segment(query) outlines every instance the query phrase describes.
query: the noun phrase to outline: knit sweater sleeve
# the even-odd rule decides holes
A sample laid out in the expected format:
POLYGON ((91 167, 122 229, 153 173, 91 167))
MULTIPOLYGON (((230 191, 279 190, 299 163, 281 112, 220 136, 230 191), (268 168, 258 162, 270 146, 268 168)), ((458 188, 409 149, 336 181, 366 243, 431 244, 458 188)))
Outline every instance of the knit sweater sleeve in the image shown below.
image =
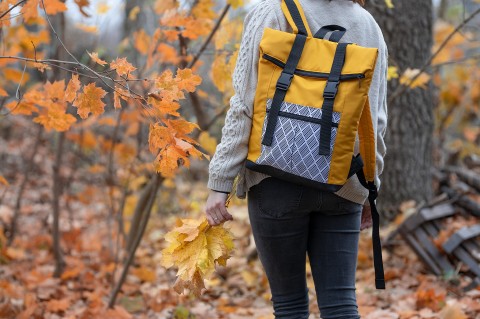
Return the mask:
POLYGON ((245 15, 241 41, 232 79, 234 94, 230 99, 230 107, 225 118, 225 123, 222 129, 222 137, 209 164, 209 177, 207 187, 210 189, 225 192, 232 192, 233 182, 244 164, 248 153, 248 143, 251 130, 254 97, 257 83, 257 72, 259 56, 259 44, 262 37, 264 28, 268 27, 278 29, 279 25, 278 18, 275 14, 270 1, 260 1, 245 15))

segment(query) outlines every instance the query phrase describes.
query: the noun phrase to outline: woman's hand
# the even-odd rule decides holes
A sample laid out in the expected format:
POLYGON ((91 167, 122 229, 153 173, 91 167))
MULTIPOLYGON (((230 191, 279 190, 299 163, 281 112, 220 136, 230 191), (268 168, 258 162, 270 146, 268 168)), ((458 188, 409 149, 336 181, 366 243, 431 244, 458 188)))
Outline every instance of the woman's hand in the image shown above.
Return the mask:
POLYGON ((364 205, 363 207, 361 219, 361 223, 360 230, 362 230, 372 227, 373 223, 372 221, 371 208, 369 205, 364 205))
POLYGON ((233 220, 233 216, 228 212, 225 206, 228 194, 214 191, 210 189, 209 194, 204 210, 208 221, 210 225, 215 226, 220 224, 228 220, 233 220))

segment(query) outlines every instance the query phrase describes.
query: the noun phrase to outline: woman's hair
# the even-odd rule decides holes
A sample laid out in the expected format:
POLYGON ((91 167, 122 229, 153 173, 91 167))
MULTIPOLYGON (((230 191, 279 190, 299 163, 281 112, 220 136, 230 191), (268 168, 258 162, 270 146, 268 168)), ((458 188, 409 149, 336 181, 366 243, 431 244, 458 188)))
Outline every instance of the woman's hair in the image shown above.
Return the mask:
POLYGON ((365 0, 350 0, 354 2, 354 3, 358 3, 363 6, 365 5, 365 0))

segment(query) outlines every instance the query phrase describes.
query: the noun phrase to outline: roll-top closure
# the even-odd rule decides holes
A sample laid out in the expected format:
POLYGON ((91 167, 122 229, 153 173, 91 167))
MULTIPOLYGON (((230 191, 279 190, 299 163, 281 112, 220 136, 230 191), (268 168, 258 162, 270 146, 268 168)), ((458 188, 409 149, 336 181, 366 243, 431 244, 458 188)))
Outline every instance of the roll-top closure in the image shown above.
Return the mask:
MULTIPOLYGON (((298 63, 297 68, 307 71, 325 73, 329 73, 333 61, 333 57, 338 44, 330 41, 311 37, 307 37, 302 56, 298 63), (313 56, 312 52, 324 52, 323 56, 313 56)), ((260 57, 265 54, 282 62, 286 63, 296 36, 296 34, 286 32, 270 28, 265 28, 262 39, 260 43, 260 57)), ((361 47, 355 44, 350 44, 347 48, 345 65, 344 65, 342 73, 358 74, 359 73, 369 75, 374 68, 378 52, 378 48, 371 48, 361 47), (348 58, 350 56, 355 58, 348 58)))

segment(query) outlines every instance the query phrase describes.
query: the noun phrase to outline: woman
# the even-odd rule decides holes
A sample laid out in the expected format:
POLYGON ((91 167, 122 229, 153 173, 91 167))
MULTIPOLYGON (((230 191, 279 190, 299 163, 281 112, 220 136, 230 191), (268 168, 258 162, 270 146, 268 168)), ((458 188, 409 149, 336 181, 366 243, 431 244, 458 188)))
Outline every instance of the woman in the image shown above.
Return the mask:
MULTIPOLYGON (((206 217, 211 225, 218 225, 233 218, 225 206, 228 194, 233 191, 233 181, 239 174, 239 182, 236 188, 238 198, 245 198, 248 191, 248 211, 256 246, 270 285, 275 318, 308 318, 309 314, 305 264, 308 255, 312 271, 318 303, 322 318, 359 318, 355 290, 355 276, 360 230, 371 227, 371 216, 367 198, 368 192, 359 182, 354 174, 341 189, 334 194, 285 181, 245 168, 256 85, 260 41, 265 27, 293 32, 281 9, 281 0, 261 0, 246 14, 240 48, 233 76, 234 94, 231 98, 222 133, 222 138, 210 163, 208 187, 210 191, 205 207, 206 217)), ((362 46, 379 48, 379 54, 369 93, 370 106, 376 137, 376 186, 380 187, 379 177, 383 169, 383 161, 386 151, 384 137, 387 121, 386 95, 387 49, 380 28, 373 18, 362 6, 364 0, 297 0, 305 13, 307 22, 312 30, 317 30, 326 25, 339 25, 348 29, 340 42, 352 42, 362 46)), ((355 146, 355 154, 358 154, 358 142, 355 146)))

